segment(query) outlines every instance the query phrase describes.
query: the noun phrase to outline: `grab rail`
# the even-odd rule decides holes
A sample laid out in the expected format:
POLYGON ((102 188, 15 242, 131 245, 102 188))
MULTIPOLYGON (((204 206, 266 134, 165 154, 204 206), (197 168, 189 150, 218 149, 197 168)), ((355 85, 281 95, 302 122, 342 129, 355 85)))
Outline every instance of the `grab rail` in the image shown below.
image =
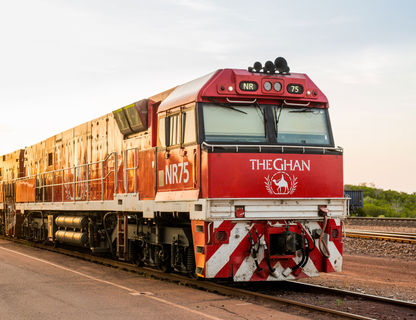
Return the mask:
MULTIPOLYGON (((45 198, 46 188, 52 188, 51 193, 51 201, 54 202, 55 200, 56 187, 61 187, 61 201, 65 202, 65 186, 69 185, 73 185, 72 195, 73 193, 73 201, 75 202, 80 199, 77 199, 77 186, 79 185, 86 184, 86 191, 85 200, 90 201, 90 184, 97 181, 101 181, 101 201, 105 201, 104 196, 105 181, 108 185, 109 178, 111 174, 114 174, 114 194, 117 194, 118 178, 118 157, 117 152, 111 152, 102 160, 76 165, 67 168, 57 169, 7 181, 8 182, 14 182, 23 181, 31 179, 35 179, 35 190, 40 190, 41 196, 41 201, 45 203, 45 198), (101 170, 101 177, 95 178, 90 178, 90 167, 98 164, 97 170, 101 170), (114 157, 114 164, 113 168, 109 170, 109 166, 108 164, 110 157, 114 157), (65 174, 66 171, 72 172, 72 179, 69 181, 65 181, 68 174, 65 174), (46 181, 48 176, 52 175, 52 183, 47 183, 46 181), (56 183, 57 176, 61 176, 61 182, 56 183), (81 169, 85 170, 84 174, 79 170, 81 169)), ((35 191, 35 202, 38 202, 37 192, 35 191)), ((81 201, 85 199, 81 195, 81 201)))
POLYGON ((343 152, 343 147, 327 147, 313 146, 279 145, 260 145, 256 144, 252 145, 225 144, 209 144, 205 142, 202 142, 202 146, 209 149, 213 152, 215 148, 235 148, 237 153, 241 148, 247 148, 251 149, 256 148, 260 152, 264 149, 281 149, 281 152, 283 152, 287 149, 302 149, 304 154, 307 150, 322 150, 323 154, 327 151, 343 152))
MULTIPOLYGON (((136 147, 136 148, 125 149, 124 166, 124 184, 125 190, 127 193, 128 189, 128 171, 134 170, 135 173, 138 168, 139 164, 138 163, 138 150, 140 150, 136 147), (128 161, 128 152, 130 151, 134 151, 133 162, 133 167, 127 167, 128 161)), ((137 191, 137 176, 138 175, 134 174, 134 193, 138 192, 137 191)))

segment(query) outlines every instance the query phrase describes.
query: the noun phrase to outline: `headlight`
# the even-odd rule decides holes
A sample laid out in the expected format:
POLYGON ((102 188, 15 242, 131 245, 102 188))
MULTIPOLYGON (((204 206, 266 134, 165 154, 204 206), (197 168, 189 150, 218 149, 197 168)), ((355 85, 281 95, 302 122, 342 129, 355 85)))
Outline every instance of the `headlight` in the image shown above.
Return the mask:
POLYGON ((263 86, 266 91, 270 91, 272 87, 272 86, 271 82, 267 81, 265 82, 264 82, 263 86))
POLYGON ((276 82, 275 84, 274 82, 274 90, 278 92, 282 89, 282 86, 280 82, 276 82))

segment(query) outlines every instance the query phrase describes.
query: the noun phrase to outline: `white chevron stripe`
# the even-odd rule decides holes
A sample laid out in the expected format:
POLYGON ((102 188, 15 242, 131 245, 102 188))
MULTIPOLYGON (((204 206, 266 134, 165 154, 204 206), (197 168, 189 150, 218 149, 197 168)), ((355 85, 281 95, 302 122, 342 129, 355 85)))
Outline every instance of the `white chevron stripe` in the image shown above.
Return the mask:
MULTIPOLYGON (((247 223, 237 223, 237 225, 231 230, 229 244, 225 244, 221 245, 211 258, 206 263, 206 274, 207 278, 215 277, 218 273, 229 261, 230 257, 235 250, 248 233, 248 227, 247 223)), ((234 281, 250 281, 256 269, 254 258, 250 255, 246 256, 234 275, 234 281)), ((342 256, 333 242, 329 240, 329 235, 325 233, 323 241, 326 241, 330 254, 329 260, 335 271, 341 271, 342 267, 342 256)), ((283 274, 284 269, 281 264, 278 262, 273 266, 275 270, 274 275, 270 275, 266 278, 269 281, 296 279, 294 275, 290 273, 286 278, 283 274)), ((302 269, 305 274, 310 277, 319 275, 318 270, 312 260, 308 259, 307 263, 302 269)), ((308 233, 315 229, 321 230, 321 226, 315 221, 310 221, 302 224, 308 233)), ((257 259, 259 263, 264 259, 265 255, 263 246, 261 246, 257 255, 257 259)), ((294 259, 295 263, 299 263, 302 257, 297 255, 294 259)), ((342 224, 340 219, 334 219, 337 226, 342 224)), ((214 223, 214 228, 219 226, 221 222, 214 223)), ((319 250, 319 241, 315 241, 315 244, 319 250)), ((259 240, 264 242, 264 236, 259 240)))
POLYGON ((329 260, 335 271, 340 272, 342 271, 342 256, 340 253, 338 249, 332 241, 329 241, 328 246, 329 252, 330 250, 330 255, 329 260))
POLYGON ((305 274, 310 277, 314 276, 318 276, 319 274, 319 272, 315 265, 310 258, 309 258, 306 264, 302 269, 305 274))
POLYGON ((228 244, 222 244, 214 254, 210 258, 206 263, 206 277, 209 278, 215 277, 220 270, 228 263, 231 255, 248 233, 245 223, 239 223, 231 230, 228 244))
POLYGON ((291 274, 289 274, 286 278, 283 274, 283 271, 286 269, 280 264, 279 260, 273 267, 275 269, 274 274, 274 275, 278 276, 276 277, 272 275, 269 275, 267 279, 268 281, 285 280, 293 280, 295 277, 291 274))
MULTIPOLYGON (((329 241, 329 235, 325 232, 323 241, 325 241, 328 247, 328 249, 330 254, 329 261, 333 267, 335 271, 340 272, 342 269, 342 256, 337 248, 333 242, 334 241, 329 241)), ((315 229, 320 228, 319 224, 315 222, 312 222, 308 224, 309 229, 311 230, 315 229)), ((341 225, 341 220, 339 219, 335 219, 337 226, 341 225)), ((318 249, 321 250, 318 239, 317 241, 316 239, 315 243, 318 249)))
MULTIPOLYGON (((256 267, 254 258, 250 255, 244 258, 244 260, 237 271, 234 276, 234 281, 249 281, 256 270, 256 267)), ((263 246, 260 246, 259 251, 257 255, 257 260, 259 264, 264 258, 264 250, 263 246)), ((261 243, 265 240, 263 235, 260 239, 261 243)))

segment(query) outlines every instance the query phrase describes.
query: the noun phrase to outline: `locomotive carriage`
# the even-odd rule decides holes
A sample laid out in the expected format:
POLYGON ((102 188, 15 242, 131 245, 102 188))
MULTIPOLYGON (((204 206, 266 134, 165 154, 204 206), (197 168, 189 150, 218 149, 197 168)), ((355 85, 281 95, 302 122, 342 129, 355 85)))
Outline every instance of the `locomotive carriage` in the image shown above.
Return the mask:
POLYGON ((322 272, 340 271, 342 266, 342 221, 347 214, 347 202, 343 194, 342 148, 335 147, 330 124, 326 97, 306 74, 291 73, 284 58, 277 58, 274 62, 256 63, 247 70, 235 69, 221 69, 200 78, 139 101, 16 152, 0 157, 0 198, 1 204, 0 233, 36 241, 76 246, 97 254, 105 254, 141 265, 154 266, 166 271, 173 270, 206 278, 231 278, 235 281, 273 281, 315 276, 322 272))

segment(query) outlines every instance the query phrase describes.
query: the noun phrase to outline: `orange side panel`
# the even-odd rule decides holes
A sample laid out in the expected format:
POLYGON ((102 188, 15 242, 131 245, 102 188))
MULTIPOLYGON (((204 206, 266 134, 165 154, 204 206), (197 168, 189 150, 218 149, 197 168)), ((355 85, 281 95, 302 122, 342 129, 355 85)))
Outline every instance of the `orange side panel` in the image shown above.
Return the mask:
POLYGON ((151 149, 139 152, 139 167, 137 171, 137 177, 139 186, 138 190, 141 200, 146 199, 155 199, 155 190, 154 186, 155 182, 155 152, 153 148, 151 149))
POLYGON ((29 179, 21 180, 17 181, 16 186, 16 202, 35 202, 35 178, 31 178, 29 179))
MULTIPOLYGON (((16 184, 16 201, 21 202, 29 202, 44 201, 49 202, 109 200, 113 199, 116 185, 118 193, 133 192, 138 192, 141 199, 154 199, 155 193, 154 187, 155 179, 155 151, 152 147, 152 136, 150 131, 124 140, 112 114, 108 114, 58 134, 38 143, 0 158, 0 166, 2 170, 0 177, 0 182, 25 177, 16 184), (113 172, 117 166, 117 173, 113 172)), ((0 196, 5 193, 6 187, 1 187, 0 196)), ((157 99, 162 99, 165 94, 161 94, 157 99)))
POLYGON ((196 272, 198 276, 205 277, 205 249, 207 229, 207 224, 202 220, 191 220, 191 224, 195 257, 196 272))

